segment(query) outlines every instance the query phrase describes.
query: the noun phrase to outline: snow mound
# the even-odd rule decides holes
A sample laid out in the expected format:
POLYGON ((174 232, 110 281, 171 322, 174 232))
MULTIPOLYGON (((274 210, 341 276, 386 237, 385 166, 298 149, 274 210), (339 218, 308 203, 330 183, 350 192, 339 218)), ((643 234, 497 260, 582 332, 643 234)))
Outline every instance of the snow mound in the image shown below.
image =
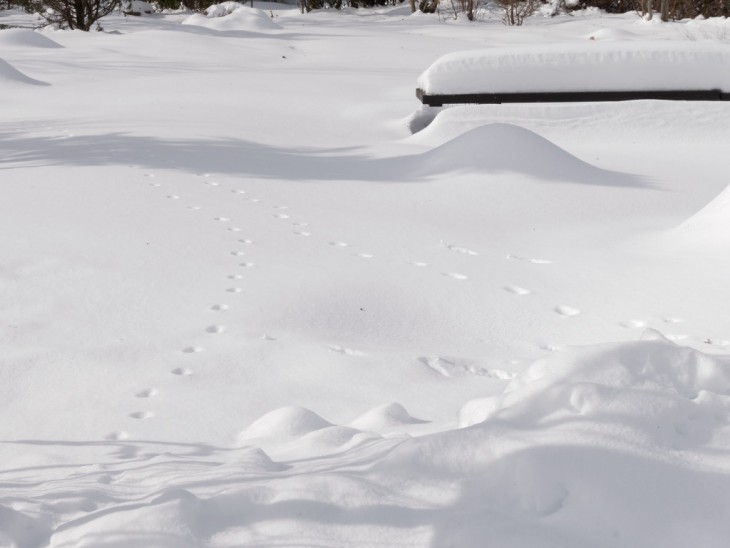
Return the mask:
POLYGON ((727 474, 727 448, 730 444, 730 366, 701 353, 660 339, 571 349, 531 365, 511 382, 503 394, 467 403, 460 413, 461 429, 406 440, 375 466, 376 472, 400 479, 399 486, 423 477, 449 485, 457 483, 458 498, 449 509, 455 514, 478 516, 470 525, 444 523, 437 532, 432 545, 478 546, 487 537, 496 546, 514 548, 579 545, 684 547, 688 545, 725 546, 730 524, 720 517, 730 511, 730 478, 727 474), (507 520, 511 527, 498 527, 507 520))
POLYGON ((730 45, 693 42, 598 41, 590 40, 579 44, 565 44, 486 49, 450 53, 438 59, 418 78, 418 85, 425 93, 433 94, 589 91, 698 90, 722 89, 730 93, 730 73, 716 68, 730 65, 730 45))
POLYGON ((175 488, 167 490, 149 502, 129 505, 106 513, 102 512, 90 519, 81 519, 56 530, 50 540, 50 545, 55 547, 88 546, 153 546, 157 548, 192 548, 201 545, 203 528, 204 503, 195 495, 184 489, 175 488), (117 531, 123 531, 126 536, 135 540, 128 542, 122 541, 117 531), (159 533, 162 526, 164 534, 159 533))
POLYGON ((730 241, 730 186, 701 210, 673 231, 672 235, 678 236, 684 241, 693 246, 700 245, 706 247, 721 245, 726 246, 730 241))
POLYGON ((29 77, 19 71, 10 64, 4 60, 0 58, 0 82, 7 84, 11 84, 16 83, 36 85, 45 86, 50 84, 29 77))
POLYGON ((17 47, 24 48, 28 47, 43 48, 63 48, 63 46, 36 31, 25 29, 8 29, 0 32, 0 45, 4 48, 13 48, 17 47))
POLYGON ((523 173, 540 178, 576 181, 587 181, 599 183, 608 183, 618 179, 618 175, 598 169, 572 155, 543 137, 525 128, 510 124, 496 123, 475 128, 419 156, 411 168, 422 175, 436 174, 451 171, 501 171, 523 173))
POLYGON ((274 461, 261 449, 257 447, 248 447, 238 453, 236 457, 235 464, 236 468, 244 471, 247 473, 275 472, 287 469, 286 465, 274 461))
POLYGON ((363 441, 375 438, 371 433, 364 433, 360 430, 355 428, 344 426, 329 426, 306 434, 297 440, 295 448, 297 451, 306 450, 313 455, 330 453, 334 450, 342 449, 343 450, 348 449, 363 441))
POLYGON ((258 438, 296 439, 310 433, 333 425, 312 411, 298 406, 287 406, 270 412, 258 419, 239 435, 242 440, 258 438))
POLYGON ((236 2, 225 2, 221 4, 215 4, 209 7, 204 14, 194 14, 184 20, 181 24, 200 26, 221 31, 243 30, 252 31, 277 30, 282 28, 264 11, 254 8, 248 7, 236 2))
POLYGON ((413 424, 421 424, 429 422, 412 417, 403 406, 397 403, 389 403, 375 408, 365 413, 350 423, 350 426, 359 430, 375 432, 382 432, 395 428, 413 424))
POLYGON ((690 348, 680 347, 657 336, 638 342, 570 350, 533 364, 511 382, 501 396, 468 402, 460 412, 460 425, 465 426, 496 421, 513 426, 538 426, 552 420, 563 420, 577 416, 600 423, 609 420, 618 423, 612 428, 626 431, 626 440, 642 438, 642 443, 671 447, 706 440, 720 419, 727 423, 725 412, 730 409, 730 369, 715 359, 690 348))
POLYGON ((637 39, 637 35, 624 29, 612 28, 603 28, 585 35, 585 38, 589 40, 612 41, 621 41, 637 39))

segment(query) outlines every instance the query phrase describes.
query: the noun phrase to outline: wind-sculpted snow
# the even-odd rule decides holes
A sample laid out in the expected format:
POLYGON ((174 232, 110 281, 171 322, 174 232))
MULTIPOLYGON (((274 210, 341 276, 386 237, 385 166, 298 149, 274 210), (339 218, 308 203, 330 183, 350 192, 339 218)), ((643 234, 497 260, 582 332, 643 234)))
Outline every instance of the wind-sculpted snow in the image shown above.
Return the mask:
POLYGON ((7 29, 0 32, 0 45, 5 49, 38 48, 54 49, 55 48, 63 48, 63 46, 49 38, 40 32, 26 29, 7 29))
POLYGON ((528 129, 511 124, 498 124, 485 125, 471 130, 450 140, 415 158, 411 158, 406 168, 401 168, 406 172, 433 176, 448 172, 505 172, 522 173, 536 178, 593 184, 626 185, 640 185, 640 182, 629 176, 602 170, 584 162, 540 135, 528 129))
POLYGON ((50 84, 32 78, 24 74, 9 63, 1 58, 0 61, 0 81, 3 85, 24 84, 39 86, 46 86, 50 84))
POLYGON ((670 233, 673 238, 690 246, 711 247, 720 247, 725 250, 730 238, 730 187, 728 187, 698 212, 670 233))
POLYGON ((264 11, 235 2, 225 2, 220 4, 213 4, 202 14, 194 14, 184 20, 181 24, 200 26, 220 31, 254 31, 275 30, 283 28, 273 21, 271 16, 264 11))
MULTIPOLYGON (((399 404, 389 404, 371 411, 347 427, 333 424, 307 409, 292 407, 271 412, 249 428, 253 445, 272 435, 283 442, 267 454, 255 447, 227 448, 125 440, 98 444, 78 444, 76 451, 106 453, 105 464, 78 469, 50 468, 55 482, 39 486, 29 477, 4 475, 13 485, 12 495, 1 500, 0 517, 5 543, 14 546, 152 546, 163 547, 268 544, 281 537, 302 539, 302 546, 375 545, 479 546, 486 537, 498 547, 591 546, 646 546, 655 543, 670 548, 698 545, 720 548, 730 531, 726 516, 730 508, 730 471, 724 455, 730 444, 730 368, 726 363, 651 335, 644 341, 574 348, 532 364, 509 384, 501 395, 467 403, 462 412, 462 428, 410 439, 420 424, 399 404), (389 429, 388 438, 362 432, 357 428, 389 429)), ((72 453, 60 443, 53 449, 59 456, 72 453)))

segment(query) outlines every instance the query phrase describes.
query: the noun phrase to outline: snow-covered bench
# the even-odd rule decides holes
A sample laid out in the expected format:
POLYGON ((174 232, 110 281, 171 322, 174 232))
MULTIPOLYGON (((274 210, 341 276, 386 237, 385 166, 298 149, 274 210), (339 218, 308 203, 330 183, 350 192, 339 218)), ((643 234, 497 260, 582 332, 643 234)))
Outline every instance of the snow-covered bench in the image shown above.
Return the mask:
POLYGON ((681 41, 649 42, 601 42, 587 41, 581 44, 547 45, 516 48, 483 49, 451 53, 440 58, 419 76, 417 94, 420 102, 432 106, 463 103, 568 102, 579 101, 612 101, 646 99, 685 100, 730 100, 730 45, 681 41))

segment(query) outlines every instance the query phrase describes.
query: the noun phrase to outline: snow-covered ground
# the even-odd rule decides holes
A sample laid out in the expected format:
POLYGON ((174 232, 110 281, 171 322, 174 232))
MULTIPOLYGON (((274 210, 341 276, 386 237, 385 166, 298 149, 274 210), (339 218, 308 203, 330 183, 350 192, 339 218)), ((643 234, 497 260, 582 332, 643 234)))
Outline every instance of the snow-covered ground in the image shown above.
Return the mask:
MULTIPOLYGON (((0 546, 106 547, 263 546, 725 547, 730 537, 730 204, 728 166, 730 103, 657 102, 461 106, 428 111, 414 97, 419 75, 441 56, 456 51, 515 46, 577 48, 605 41, 637 52, 661 41, 727 50, 730 21, 712 20, 663 24, 591 12, 530 20, 521 28, 412 14, 406 8, 301 14, 294 8, 262 3, 216 18, 183 13, 103 20, 104 32, 1 30, 0 43, 0 546)), ((31 24, 30 15, 0 11, 0 24, 31 24)))

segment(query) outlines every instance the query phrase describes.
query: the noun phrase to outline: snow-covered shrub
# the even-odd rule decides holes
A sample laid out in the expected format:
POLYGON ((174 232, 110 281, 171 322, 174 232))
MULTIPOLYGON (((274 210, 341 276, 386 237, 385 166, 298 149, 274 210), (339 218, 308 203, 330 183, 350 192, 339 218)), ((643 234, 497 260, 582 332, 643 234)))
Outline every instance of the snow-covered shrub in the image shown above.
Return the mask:
POLYGON ((36 13, 45 20, 48 25, 55 25, 59 27, 89 31, 98 20, 115 10, 120 4, 120 0, 87 0, 83 1, 73 0, 20 0, 18 4, 30 13, 36 13))
POLYGON ((502 20, 505 25, 515 26, 519 26, 523 24, 525 18, 534 14, 538 9, 540 5, 540 0, 496 0, 502 20))

